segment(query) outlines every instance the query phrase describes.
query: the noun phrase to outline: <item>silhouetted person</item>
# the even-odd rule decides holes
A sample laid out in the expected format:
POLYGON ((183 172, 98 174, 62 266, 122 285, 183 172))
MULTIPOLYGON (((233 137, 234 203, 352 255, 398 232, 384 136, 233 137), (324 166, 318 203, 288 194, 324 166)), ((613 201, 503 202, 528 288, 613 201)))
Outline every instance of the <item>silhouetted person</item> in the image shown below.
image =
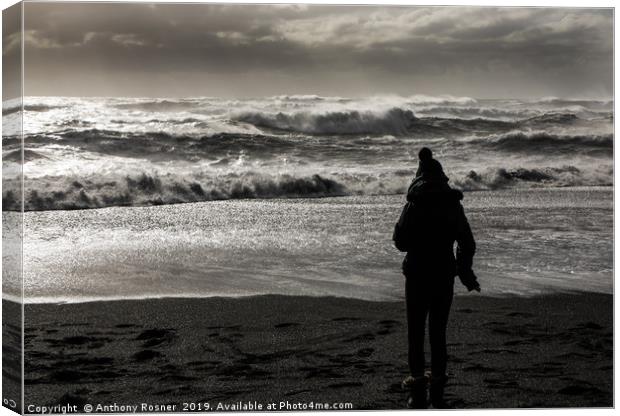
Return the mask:
POLYGON ((406 278, 406 301, 407 309, 410 376, 403 381, 403 386, 411 390, 408 406, 425 409, 428 379, 425 373, 425 358, 424 349, 425 325, 428 316, 431 352, 430 403, 436 408, 446 407, 443 397, 444 389, 447 379, 446 372, 447 362, 446 329, 453 296, 454 279, 457 274, 467 289, 481 291, 477 279, 472 270, 472 262, 475 250, 475 242, 461 203, 463 192, 451 188, 439 162, 433 158, 430 149, 424 147, 419 153, 419 167, 407 195, 408 206, 401 216, 398 227, 404 228, 397 242, 397 230, 394 238, 399 250, 407 252, 403 265, 403 272, 406 278), (454 242, 457 242, 456 259, 454 253, 454 242))

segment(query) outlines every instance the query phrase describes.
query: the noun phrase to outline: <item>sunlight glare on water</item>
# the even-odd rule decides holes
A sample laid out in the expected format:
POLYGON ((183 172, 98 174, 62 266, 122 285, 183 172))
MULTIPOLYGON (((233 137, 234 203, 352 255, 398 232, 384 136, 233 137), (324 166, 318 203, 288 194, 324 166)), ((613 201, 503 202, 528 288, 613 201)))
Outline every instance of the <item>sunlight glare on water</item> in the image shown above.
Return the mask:
MULTIPOLYGON (((138 208, 111 208, 95 210, 34 212, 26 214, 25 267, 26 299, 31 302, 179 296, 238 296, 271 293, 298 295, 331 295, 373 300, 394 300, 402 298, 404 279, 400 271, 401 254, 392 245, 391 232, 403 203, 401 196, 388 196, 277 200, 237 200, 138 208)), ((560 291, 585 290, 610 293, 612 289, 612 192, 603 188, 579 188, 516 191, 469 192, 463 200, 479 247, 474 265, 485 295, 521 294, 530 295, 560 291)), ((465 293, 457 282, 457 293, 465 293)))

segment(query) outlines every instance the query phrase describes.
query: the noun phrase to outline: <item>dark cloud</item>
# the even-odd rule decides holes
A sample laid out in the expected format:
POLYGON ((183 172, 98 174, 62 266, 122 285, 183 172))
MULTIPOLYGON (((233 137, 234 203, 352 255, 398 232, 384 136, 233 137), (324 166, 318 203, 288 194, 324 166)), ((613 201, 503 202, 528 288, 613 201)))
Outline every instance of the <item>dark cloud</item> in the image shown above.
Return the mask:
POLYGON ((21 47, 21 38, 20 34, 21 20, 21 5, 15 5, 2 11, 3 15, 2 36, 3 42, 2 46, 3 50, 2 69, 3 99, 12 99, 21 96, 21 57, 20 53, 21 47))
MULTIPOLYGON (((348 95, 388 92, 393 93, 461 94, 475 96, 611 96, 613 68, 612 55, 612 9, 509 8, 346 6, 80 3, 25 3, 26 95, 255 95, 289 93, 310 93, 348 95)), ((13 53, 5 37, 4 55, 13 53)))

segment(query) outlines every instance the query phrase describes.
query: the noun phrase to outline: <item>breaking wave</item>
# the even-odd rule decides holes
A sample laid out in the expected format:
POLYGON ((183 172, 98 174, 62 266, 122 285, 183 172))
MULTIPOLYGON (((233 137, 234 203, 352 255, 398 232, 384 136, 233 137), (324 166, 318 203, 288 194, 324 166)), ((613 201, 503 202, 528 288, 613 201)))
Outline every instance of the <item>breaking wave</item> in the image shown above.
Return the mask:
POLYGON ((3 155, 3 161, 18 163, 22 162, 22 153, 23 155, 23 160, 27 162, 35 160, 43 159, 47 159, 47 157, 35 151, 27 149, 22 150, 18 149, 14 150, 8 152, 3 155))
POLYGON ((161 112, 171 112, 182 111, 195 108, 196 106, 196 100, 167 100, 142 101, 115 104, 114 107, 118 109, 127 110, 137 110, 150 112, 154 111, 161 112))
MULTIPOLYGON (((24 111, 37 112, 45 112, 54 109, 63 108, 63 106, 54 105, 34 104, 26 104, 22 106, 24 111)), ((14 106, 3 107, 2 112, 3 115, 8 115, 19 112, 23 109, 21 104, 14 106)))
MULTIPOLYGON (((20 100, 3 102, 4 120, 3 154, 6 170, 17 172, 24 155, 25 205, 30 210, 98 208, 112 206, 133 206, 243 198, 273 198, 392 194, 405 192, 417 161, 417 152, 422 145, 434 149, 453 184, 467 190, 531 187, 596 186, 613 184, 613 102, 551 99, 535 101, 511 100, 477 100, 466 97, 384 96, 350 98, 309 95, 290 95, 230 100, 212 97, 184 98, 112 98, 25 97, 27 123, 19 117, 20 100), (24 136, 12 134, 24 129, 24 136)), ((7 208, 16 210, 18 184, 5 174, 3 199, 7 208)))
MULTIPOLYGON (((414 120, 398 112, 391 117, 375 119, 344 115, 341 120, 334 114, 324 118, 284 117, 281 123, 298 124, 295 128, 303 128, 307 124, 307 129, 327 131, 373 128, 390 132, 377 137, 340 133, 338 140, 323 140, 318 142, 305 137, 276 134, 255 134, 221 133, 209 135, 172 134, 165 132, 132 133, 113 130, 88 129, 84 130, 70 129, 50 134, 34 134, 23 137, 26 148, 25 162, 37 160, 52 155, 54 147, 121 157, 133 157, 158 162, 178 160, 208 163, 235 159, 242 155, 250 161, 260 161, 275 160, 288 154, 296 154, 296 160, 305 161, 338 157, 351 157, 358 161, 372 161, 379 146, 385 157, 398 157, 400 147, 404 150, 416 145, 417 139, 415 135, 395 134, 399 130, 431 131, 468 134, 474 128, 486 135, 439 139, 436 145, 459 146, 462 152, 494 151, 526 155, 573 155, 612 156, 614 142, 612 134, 553 134, 542 131, 521 131, 513 129, 513 123, 480 119, 456 120, 431 118, 414 120), (405 120, 409 120, 409 126, 405 126, 405 120)), ((5 161, 20 162, 20 153, 12 153, 21 146, 21 138, 17 136, 4 136, 5 161)))
POLYGON ((532 123, 559 124, 566 125, 571 124, 575 122, 579 119, 576 114, 568 112, 551 112, 529 118, 524 122, 528 123, 532 123))
POLYGON ((469 144, 477 144, 503 151, 526 153, 541 153, 541 151, 547 151, 551 154, 571 152, 569 151, 587 153, 592 152, 596 152, 608 154, 613 154, 613 134, 593 135, 564 135, 552 134, 544 132, 512 132, 506 134, 490 137, 470 139, 469 144))
POLYGON ((314 102, 328 101, 335 102, 347 102, 352 99, 341 97, 331 96, 327 97, 316 95, 309 94, 311 95, 279 95, 271 97, 272 100, 281 101, 291 101, 314 102))
POLYGON ((432 96, 425 95, 421 94, 417 94, 405 98, 406 102, 414 104, 423 104, 446 105, 470 105, 478 103, 476 99, 469 97, 460 97, 448 95, 432 96))
POLYGON ((305 111, 272 113, 260 111, 243 112, 233 116, 233 121, 247 123, 257 127, 271 130, 316 135, 338 135, 389 134, 397 136, 403 136, 415 133, 479 131, 494 132, 501 132, 524 128, 544 128, 548 126, 569 127, 581 119, 575 114, 568 112, 550 112, 534 115, 530 112, 521 114, 522 118, 507 118, 504 113, 490 114, 483 112, 468 112, 466 117, 455 107, 447 114, 422 111, 416 116, 410 108, 393 107, 384 111, 347 110, 339 111, 315 112, 305 111))
POLYGON ((589 106, 608 107, 614 104, 612 100, 606 100, 576 99, 572 99, 553 97, 543 97, 543 98, 533 101, 537 103, 551 104, 559 106, 564 105, 574 105, 589 106))
MULTIPOLYGON (((372 96, 364 98, 358 101, 372 102, 391 101, 395 103, 438 105, 470 105, 478 103, 476 99, 469 97, 462 97, 447 95, 432 96, 419 94, 409 96, 387 95, 372 96)), ((282 101, 331 102, 343 103, 356 101, 354 98, 343 97, 339 96, 323 96, 309 94, 311 95, 278 95, 269 98, 272 100, 282 101)))
MULTIPOLYGON (((312 198, 354 195, 381 195, 405 193, 412 170, 397 170, 375 174, 365 173, 343 173, 324 176, 317 174, 299 177, 288 174, 268 175, 255 172, 231 173, 216 176, 206 174, 182 177, 171 174, 152 174, 144 173, 132 176, 104 177, 43 177, 35 180, 26 179, 24 209, 28 211, 88 209, 116 206, 145 206, 233 199, 312 198)), ((558 167, 524 168, 500 168, 492 167, 459 175, 448 172, 453 187, 466 191, 492 190, 522 188, 587 186, 613 186, 613 169, 611 165, 584 170, 571 165, 558 167)), ((16 211, 20 209, 20 204, 17 181, 7 180, 4 185, 3 210, 16 211)))
POLYGON ((446 116, 460 118, 483 118, 504 120, 505 119, 523 119, 534 116, 537 112, 527 109, 507 109, 488 107, 484 107, 470 106, 464 107, 444 105, 440 105, 436 106, 429 106, 418 108, 416 113, 426 116, 446 116))
MULTIPOLYGON (((68 146, 84 151, 116 156, 143 158, 151 160, 213 160, 241 152, 248 152, 254 157, 259 158, 268 157, 275 152, 293 148, 295 143, 283 137, 259 135, 255 134, 240 134, 220 133, 211 135, 199 136, 180 134, 172 134, 164 132, 130 133, 113 130, 102 130, 98 129, 78 130, 69 129, 51 134, 36 134, 24 136, 24 144, 30 148, 41 148, 54 144, 60 146, 68 146)), ((5 146, 18 147, 22 140, 17 136, 8 136, 4 138, 5 146)))
POLYGON ((609 167, 587 172, 570 165, 561 167, 529 168, 488 168, 478 172, 473 170, 463 177, 454 181, 455 186, 465 191, 482 190, 493 190, 520 187, 538 187, 545 186, 558 187, 581 186, 613 186, 613 167, 609 167))
POLYGON ((393 108, 385 112, 357 111, 341 111, 321 113, 307 112, 285 113, 281 112, 273 114, 261 112, 245 112, 235 116, 235 120, 251 124, 259 127, 282 131, 303 133, 315 135, 330 134, 350 135, 355 134, 381 134, 404 135, 410 132, 418 120, 411 110, 405 110, 398 108, 393 108))
MULTIPOLYGON (((116 179, 105 178, 61 177, 45 177, 35 181, 27 180, 24 185, 26 190, 24 205, 26 211, 90 209, 114 206, 143 206, 234 199, 275 198, 309 198, 347 195, 345 187, 336 181, 317 175, 306 177, 296 177, 289 175, 270 177, 254 174, 230 174, 216 180, 212 178, 200 178, 184 179, 169 175, 161 176, 143 173, 137 176, 128 176, 116 179)), ((3 210, 12 211, 20 210, 20 202, 17 192, 11 189, 18 189, 16 184, 7 183, 2 198, 3 210)))

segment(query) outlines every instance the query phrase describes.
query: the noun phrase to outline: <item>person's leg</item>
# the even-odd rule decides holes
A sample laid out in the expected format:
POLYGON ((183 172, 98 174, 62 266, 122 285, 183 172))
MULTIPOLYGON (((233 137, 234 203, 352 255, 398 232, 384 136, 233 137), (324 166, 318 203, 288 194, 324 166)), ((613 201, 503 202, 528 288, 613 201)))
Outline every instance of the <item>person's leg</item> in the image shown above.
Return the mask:
POLYGON ((429 295, 423 286, 413 277, 408 277, 406 283, 407 325, 408 323, 408 340, 409 348, 408 352, 409 364, 411 376, 406 379, 403 383, 403 387, 410 389, 410 394, 407 404, 408 408, 420 409, 424 409, 428 407, 427 388, 427 378, 424 373, 425 367, 424 341, 425 335, 425 323, 428 312, 428 301, 429 295))
POLYGON ((428 302, 429 296, 424 291, 420 284, 416 284, 415 277, 407 277, 406 284, 406 298, 407 314, 408 336, 408 354, 409 366, 411 375, 415 378, 424 376, 425 364, 424 344, 425 332, 425 326, 428 310, 428 302))
POLYGON ((446 370, 447 368, 447 360, 446 329, 453 296, 453 287, 451 284, 449 288, 441 288, 434 293, 431 307, 429 313, 429 335, 431 347, 431 369, 430 392, 430 401, 434 408, 445 408, 449 407, 444 400, 444 390, 447 380, 446 370))
POLYGON ((447 367, 447 361, 446 330, 453 297, 453 286, 449 285, 446 287, 438 288, 433 294, 429 312, 429 337, 431 348, 431 371, 434 376, 445 376, 447 367))

